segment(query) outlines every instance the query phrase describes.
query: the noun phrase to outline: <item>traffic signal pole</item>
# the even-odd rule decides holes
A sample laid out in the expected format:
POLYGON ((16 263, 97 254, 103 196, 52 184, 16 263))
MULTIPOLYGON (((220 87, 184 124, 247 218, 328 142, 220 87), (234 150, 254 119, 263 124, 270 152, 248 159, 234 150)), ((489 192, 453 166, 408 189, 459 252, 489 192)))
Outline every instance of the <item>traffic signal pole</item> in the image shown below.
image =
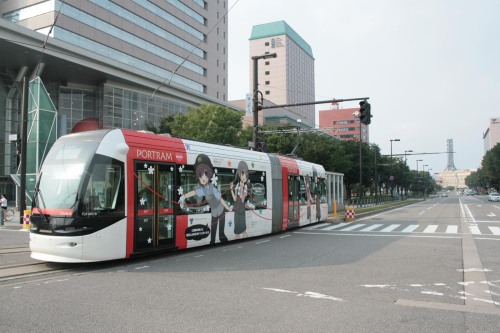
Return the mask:
POLYGON ((258 106, 258 110, 271 109, 276 108, 291 107, 295 106, 312 105, 319 104, 334 103, 350 101, 365 100, 369 99, 369 97, 363 97, 361 98, 340 99, 335 99, 319 101, 307 102, 298 103, 286 104, 279 105, 265 106, 260 105, 258 106))

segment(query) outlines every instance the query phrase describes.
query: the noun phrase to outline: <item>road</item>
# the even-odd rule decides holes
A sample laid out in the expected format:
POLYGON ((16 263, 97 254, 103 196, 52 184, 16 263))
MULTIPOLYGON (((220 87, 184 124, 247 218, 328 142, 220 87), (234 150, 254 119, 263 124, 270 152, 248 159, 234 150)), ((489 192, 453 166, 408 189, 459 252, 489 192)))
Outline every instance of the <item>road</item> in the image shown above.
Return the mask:
MULTIPOLYGON (((101 269, 49 277, 36 277, 26 282, 5 284, 0 287, 0 323, 3 332, 49 331, 54 332, 140 332, 145 331, 164 332, 459 332, 498 332, 500 325, 500 204, 487 202, 486 196, 468 197, 451 196, 446 198, 436 198, 348 223, 323 223, 276 235, 137 260, 114 262, 101 269)), ((0 242, 5 233, 14 231, 0 230, 0 242)))

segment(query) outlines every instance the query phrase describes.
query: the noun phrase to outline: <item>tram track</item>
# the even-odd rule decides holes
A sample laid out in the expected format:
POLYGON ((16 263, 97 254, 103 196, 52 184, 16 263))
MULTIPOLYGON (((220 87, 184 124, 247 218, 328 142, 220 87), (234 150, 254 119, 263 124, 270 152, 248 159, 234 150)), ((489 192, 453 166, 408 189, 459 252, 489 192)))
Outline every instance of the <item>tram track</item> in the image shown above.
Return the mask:
MULTIPOLYGON (((43 280, 48 280, 64 276, 79 275, 104 269, 107 269, 125 264, 124 260, 117 260, 113 261, 98 262, 82 263, 69 263, 37 262, 33 261, 17 262, 0 264, 0 287, 9 286, 43 280)), ((0 249, 0 255, 11 255, 29 253, 29 248, 22 247, 8 249, 4 248, 0 249)), ((151 257, 141 257, 127 260, 126 264, 146 260, 151 257)))
POLYGON ((37 262, 27 256, 30 252, 29 247, 12 245, 14 246, 4 247, 0 248, 0 254, 4 259, 0 267, 0 287, 2 286, 25 282, 34 279, 33 278, 58 276, 62 274, 67 274, 70 272, 74 272, 78 273, 84 271, 86 267, 92 266, 89 264, 68 264, 45 262, 37 262), (12 260, 8 259, 13 256, 12 260))

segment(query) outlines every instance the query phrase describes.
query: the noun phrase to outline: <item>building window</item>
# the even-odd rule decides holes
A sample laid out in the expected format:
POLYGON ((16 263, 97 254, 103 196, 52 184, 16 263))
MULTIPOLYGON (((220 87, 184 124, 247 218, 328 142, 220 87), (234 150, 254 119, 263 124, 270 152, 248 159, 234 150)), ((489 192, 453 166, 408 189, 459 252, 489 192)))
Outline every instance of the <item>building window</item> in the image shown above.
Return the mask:
POLYGON ((270 64, 269 60, 268 62, 267 60, 265 63, 266 66, 270 64))
POLYGON ((265 46, 269 46, 269 42, 265 42, 265 46))
POLYGON ((270 75, 270 71, 265 71, 265 75, 270 75))
POLYGON ((269 85, 270 83, 270 81, 265 81, 265 85, 269 85))
POLYGON ((270 91, 268 89, 266 92, 265 90, 265 95, 270 95, 270 91))

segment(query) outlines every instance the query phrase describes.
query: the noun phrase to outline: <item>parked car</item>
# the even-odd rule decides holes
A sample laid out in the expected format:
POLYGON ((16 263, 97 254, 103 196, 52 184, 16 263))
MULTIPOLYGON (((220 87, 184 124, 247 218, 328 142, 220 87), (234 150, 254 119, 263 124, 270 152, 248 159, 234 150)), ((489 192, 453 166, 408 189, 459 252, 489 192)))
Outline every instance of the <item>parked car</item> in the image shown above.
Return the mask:
POLYGON ((491 193, 490 193, 488 197, 488 201, 493 201, 500 202, 500 193, 493 192, 491 193))

